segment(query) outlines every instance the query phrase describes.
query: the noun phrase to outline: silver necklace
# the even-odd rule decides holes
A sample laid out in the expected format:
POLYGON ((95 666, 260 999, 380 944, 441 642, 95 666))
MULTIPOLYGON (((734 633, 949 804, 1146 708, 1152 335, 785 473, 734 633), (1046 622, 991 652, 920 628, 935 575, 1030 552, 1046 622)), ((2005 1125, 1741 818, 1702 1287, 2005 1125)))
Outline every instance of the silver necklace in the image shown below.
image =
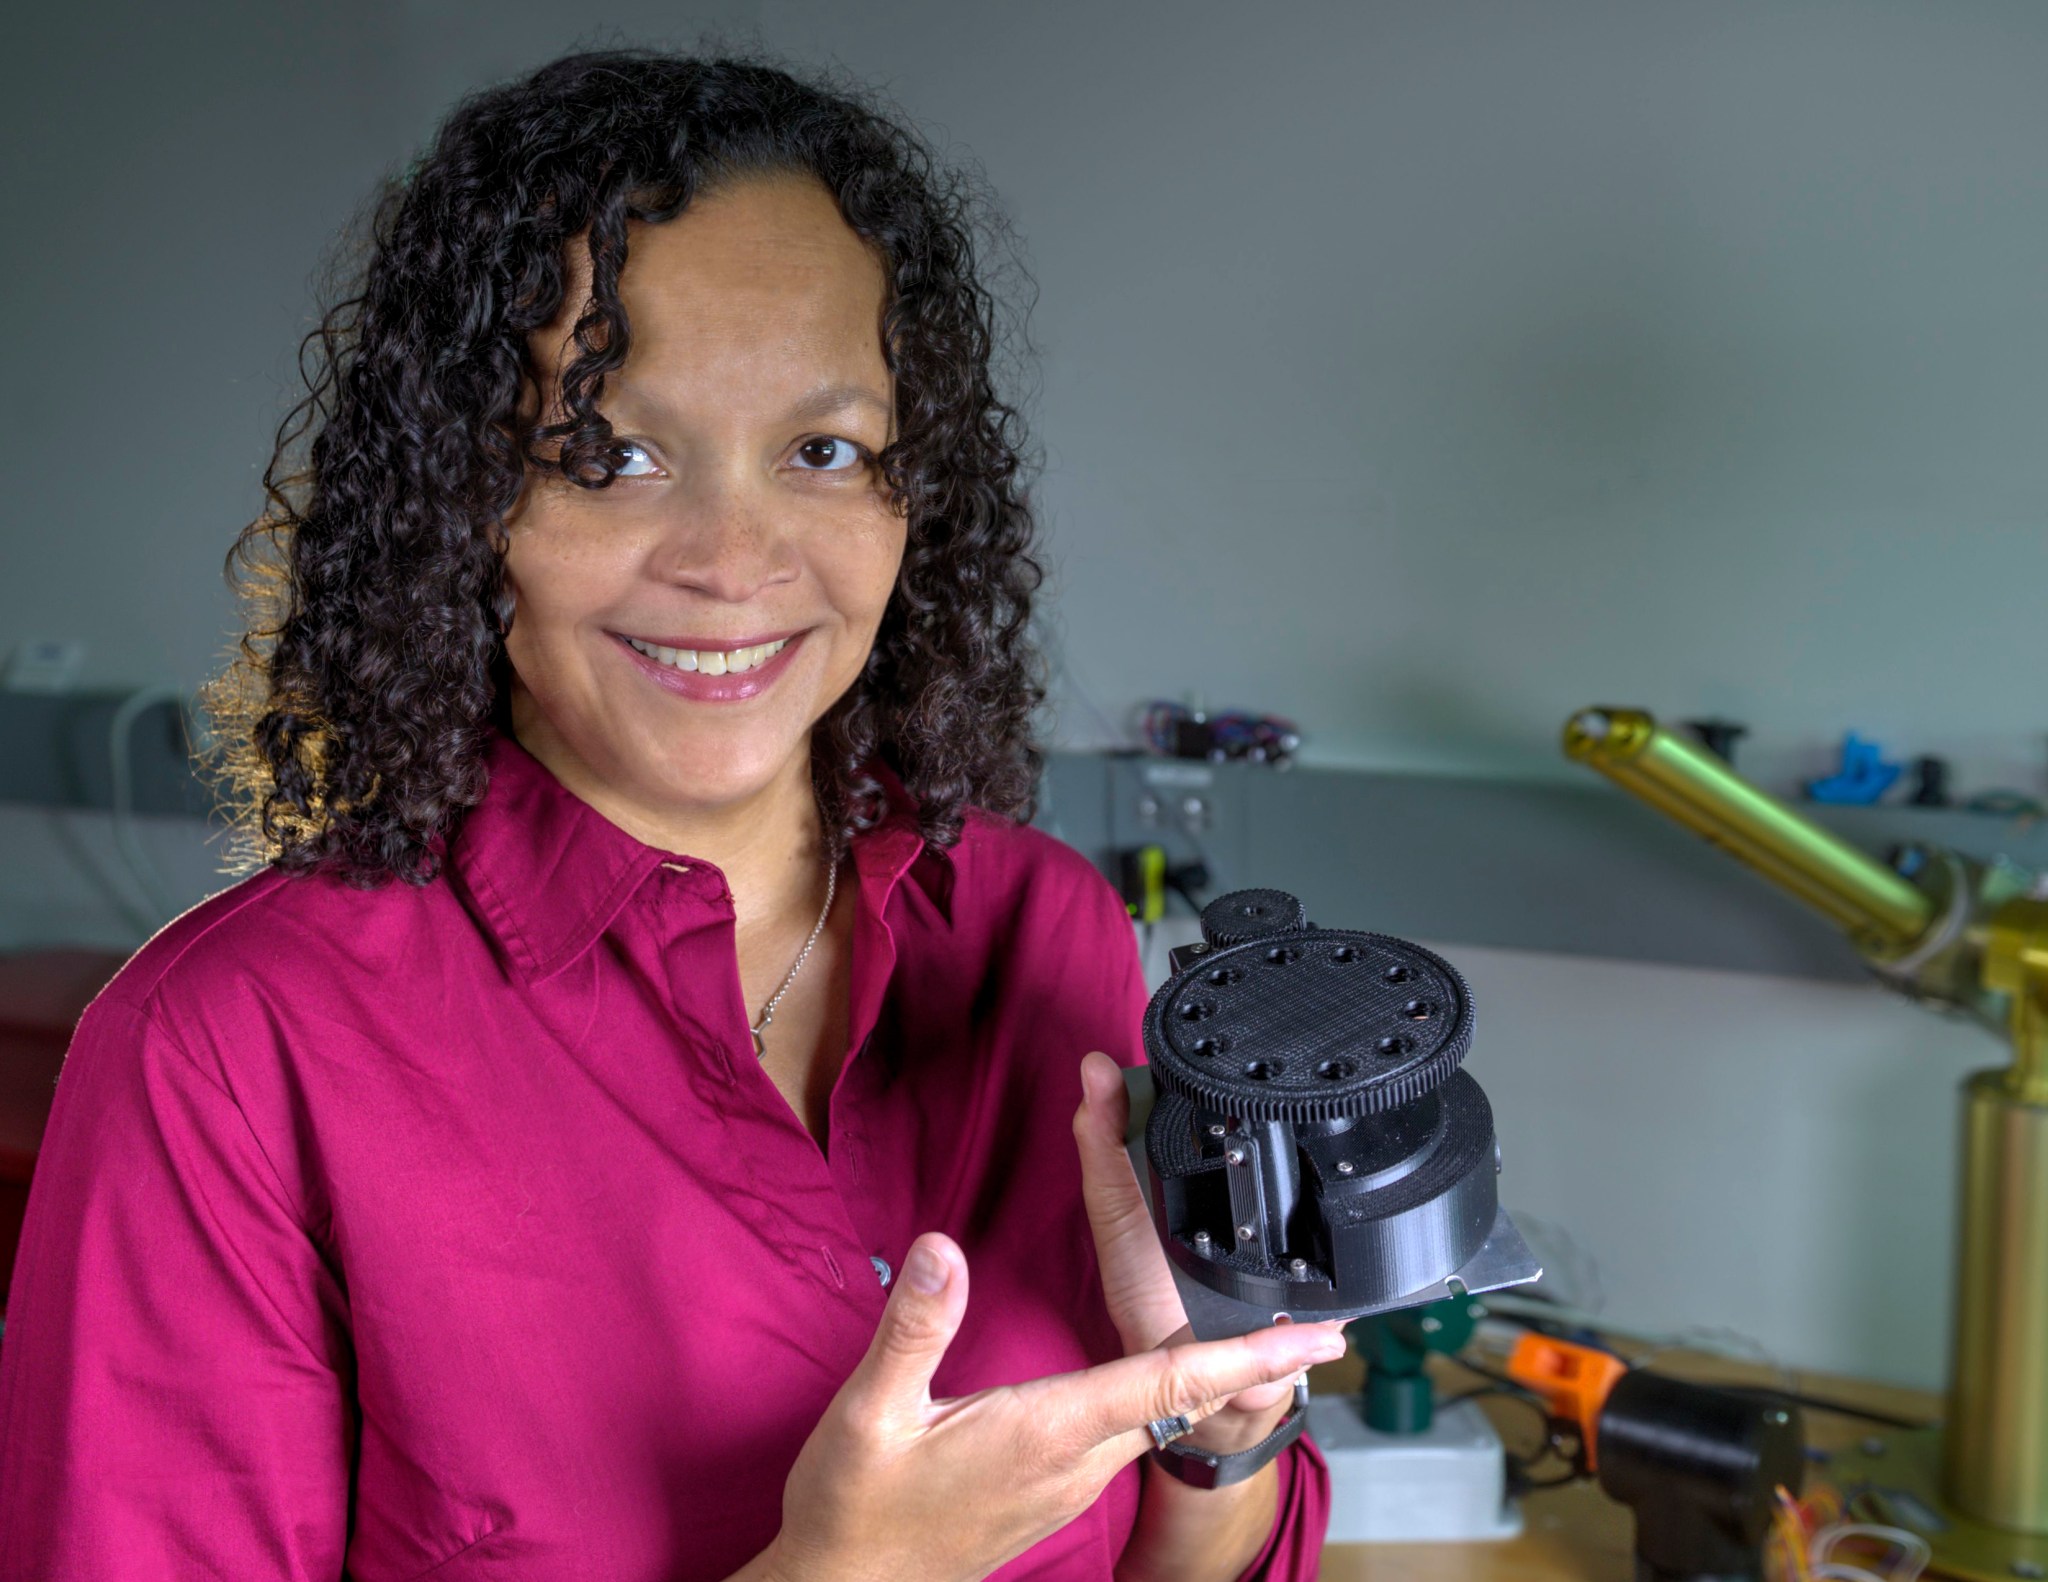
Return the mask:
POLYGON ((827 896, 816 923, 780 985, 768 1001, 759 1018, 751 1028, 757 1060, 765 1057, 764 1031, 770 1024, 777 1006, 811 953, 827 922, 835 897, 838 854, 835 850, 828 865, 827 896))

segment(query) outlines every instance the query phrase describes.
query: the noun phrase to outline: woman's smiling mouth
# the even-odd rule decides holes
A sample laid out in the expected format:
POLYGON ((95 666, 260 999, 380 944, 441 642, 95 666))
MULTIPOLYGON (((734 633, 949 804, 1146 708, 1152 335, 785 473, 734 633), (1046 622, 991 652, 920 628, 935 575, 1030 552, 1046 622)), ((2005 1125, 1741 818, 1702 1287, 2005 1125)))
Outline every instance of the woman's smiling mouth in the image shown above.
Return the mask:
POLYGON ((805 630, 735 644, 707 638, 690 638, 670 643, 613 633, 637 669, 671 694, 699 702, 737 702, 762 694, 788 669, 809 631, 805 630))
POLYGON ((623 640, 637 652, 659 663, 681 671, 717 675, 743 672, 760 667, 782 651, 794 639, 785 637, 750 645, 731 647, 680 647, 664 645, 625 635, 623 640))

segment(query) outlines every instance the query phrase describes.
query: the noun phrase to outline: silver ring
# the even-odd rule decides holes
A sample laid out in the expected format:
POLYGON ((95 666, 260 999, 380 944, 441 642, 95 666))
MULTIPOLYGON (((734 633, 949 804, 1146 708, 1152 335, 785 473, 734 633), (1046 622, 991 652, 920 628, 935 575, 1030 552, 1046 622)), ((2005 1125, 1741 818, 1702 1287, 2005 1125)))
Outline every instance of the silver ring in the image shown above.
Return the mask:
POLYGON ((1176 1415, 1169 1418, 1150 1421, 1146 1426, 1154 1442, 1155 1447, 1162 1450, 1173 1441, 1192 1432, 1192 1425, 1186 1415, 1176 1415))

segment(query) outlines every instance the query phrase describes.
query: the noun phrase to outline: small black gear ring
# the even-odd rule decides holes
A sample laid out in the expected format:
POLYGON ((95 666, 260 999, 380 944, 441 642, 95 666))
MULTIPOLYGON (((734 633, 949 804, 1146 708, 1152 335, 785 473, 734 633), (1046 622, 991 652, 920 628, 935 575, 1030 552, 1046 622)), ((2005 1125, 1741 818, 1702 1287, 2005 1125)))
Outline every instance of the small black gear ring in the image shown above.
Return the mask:
POLYGON ((1230 892, 1209 903, 1200 914, 1200 925, 1204 941, 1212 949, 1223 949, 1274 933, 1299 933, 1307 927, 1304 903, 1286 891, 1268 888, 1249 888, 1230 892))

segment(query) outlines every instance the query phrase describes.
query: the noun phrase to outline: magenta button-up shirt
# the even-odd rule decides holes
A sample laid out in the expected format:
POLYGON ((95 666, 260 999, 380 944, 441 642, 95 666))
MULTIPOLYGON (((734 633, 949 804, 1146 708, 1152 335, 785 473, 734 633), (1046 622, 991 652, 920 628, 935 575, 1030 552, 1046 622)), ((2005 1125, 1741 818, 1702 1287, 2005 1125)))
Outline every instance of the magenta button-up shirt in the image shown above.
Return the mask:
MULTIPOLYGON (((738 979, 730 892, 715 867, 640 844, 575 797, 509 738, 494 739, 489 793, 461 830, 443 880, 368 891, 265 872, 209 900, 157 934, 85 1013, 64 1069, 35 1181, 0 1356, 0 1577, 15 1582, 169 1578, 709 1582, 741 1566, 774 1537, 787 1468, 865 1349, 886 1302, 881 1277, 921 1231, 943 1229, 966 1250, 970 1308, 933 1388, 953 1395, 1109 1360, 1121 1350, 1104 1308, 1070 1129, 1085 1050, 1136 1062, 1143 991, 1130 927, 1112 891, 1083 858, 1043 834, 976 814, 950 853, 926 847, 902 813, 856 841, 850 1052, 833 1094, 823 1152, 755 1061, 738 979)), ((1131 1533, 1141 1479, 1130 1466, 1085 1514, 997 1574, 1107 1580, 1131 1533)), ((1254 1575, 1311 1578, 1325 1521, 1326 1479, 1305 1441, 1282 1457, 1280 1518, 1254 1575)))

